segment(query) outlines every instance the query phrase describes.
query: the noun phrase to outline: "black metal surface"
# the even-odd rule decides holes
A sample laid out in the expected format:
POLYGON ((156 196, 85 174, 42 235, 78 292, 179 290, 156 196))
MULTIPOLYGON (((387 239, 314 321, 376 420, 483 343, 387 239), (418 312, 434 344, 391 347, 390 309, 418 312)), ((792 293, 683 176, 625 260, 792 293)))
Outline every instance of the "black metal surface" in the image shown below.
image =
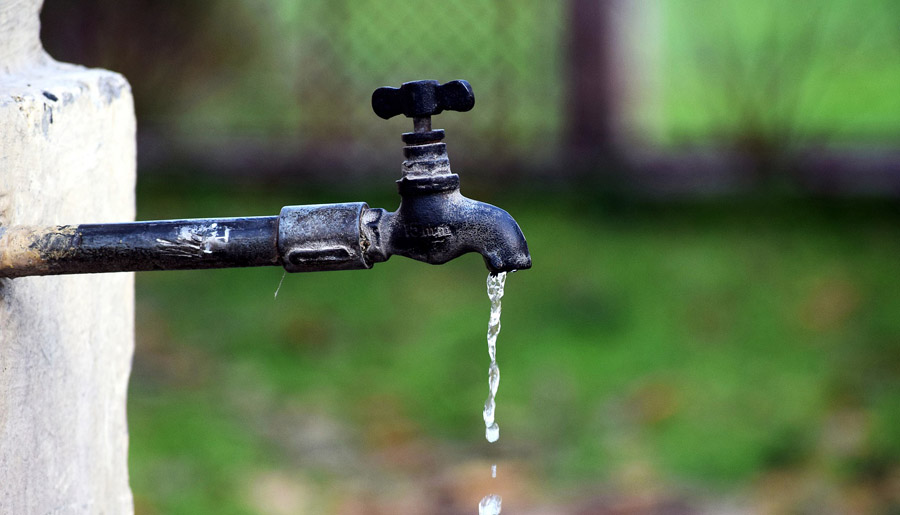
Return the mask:
POLYGON ((444 137, 444 132, 441 128, 436 130, 431 130, 419 132, 414 132, 404 133, 402 136, 402 141, 408 145, 418 145, 437 142, 441 141, 444 137))
POLYGON ((513 218, 500 208, 464 197, 459 191, 459 176, 451 172, 442 130, 432 130, 430 117, 445 110, 467 111, 475 105, 471 86, 465 81, 454 81, 440 86, 437 81, 414 81, 397 88, 381 88, 373 94, 373 108, 383 119, 399 114, 414 118, 414 133, 405 133, 403 176, 397 183, 402 202, 396 212, 369 208, 364 202, 284 207, 278 217, 203 219, 80 225, 76 226, 0 228, 0 277, 129 271, 195 269, 283 265, 288 272, 364 269, 395 254, 438 265, 469 252, 481 253, 491 273, 531 268, 531 259, 523 233, 513 218))
POLYGON ((44 228, 12 228, 0 236, 0 277, 130 271, 198 269, 279 265, 280 261, 277 251, 277 237, 278 217, 264 217, 159 221, 107 224, 90 224, 44 228))
POLYGON ((402 204, 397 211, 370 210, 363 222, 370 233, 373 243, 366 254, 371 262, 385 261, 392 255, 399 255, 434 264, 441 264, 470 251, 482 254, 489 271, 498 272, 531 268, 531 260, 526 241, 518 225, 507 212, 494 206, 466 198, 459 192, 459 176, 451 172, 445 143, 438 143, 444 136, 443 131, 431 129, 430 117, 446 110, 469 111, 475 104, 471 86, 465 81, 454 81, 440 86, 436 80, 406 82, 399 88, 380 88, 373 93, 372 105, 377 115, 386 119, 399 114, 414 118, 414 132, 403 134, 405 160, 402 166, 403 177, 397 182, 402 204))
POLYGON ((532 262, 525 238, 514 219, 505 211, 492 205, 472 200, 462 196, 457 188, 450 191, 405 195, 398 211, 374 213, 368 228, 377 235, 373 240, 380 243, 371 247, 367 255, 372 262, 384 261, 392 255, 399 255, 433 264, 443 264, 465 253, 476 252, 482 255, 489 272, 498 273, 531 268, 532 262))
POLYGON ((371 268, 371 263, 365 259, 364 249, 368 244, 367 238, 362 234, 360 221, 364 210, 368 209, 366 203, 354 203, 296 206, 286 206, 281 211, 279 224, 278 251, 286 271, 293 272, 361 269, 371 268))
MULTIPOLYGON (((386 119, 402 114, 408 117, 417 118, 424 118, 439 114, 444 110, 465 111, 473 109, 475 100, 472 88, 466 80, 456 80, 441 85, 435 80, 418 80, 404 83, 400 88, 384 87, 375 90, 372 97, 372 106, 375 113, 380 117, 386 119)), ((421 129, 417 126, 417 132, 421 129)))

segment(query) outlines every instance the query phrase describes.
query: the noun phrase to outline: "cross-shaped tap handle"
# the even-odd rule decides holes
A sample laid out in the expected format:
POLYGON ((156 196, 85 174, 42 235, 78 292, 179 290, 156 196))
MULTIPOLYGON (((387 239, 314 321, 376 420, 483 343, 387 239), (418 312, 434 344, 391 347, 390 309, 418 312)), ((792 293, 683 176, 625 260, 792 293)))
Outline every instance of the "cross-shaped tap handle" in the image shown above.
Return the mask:
POLYGON ((435 80, 420 80, 404 83, 400 88, 384 87, 375 90, 372 96, 372 106, 375 113, 380 117, 386 119, 401 114, 411 118, 426 118, 440 113, 445 110, 462 111, 470 111, 474 105, 474 95, 470 84, 464 80, 455 80, 441 85, 435 80))

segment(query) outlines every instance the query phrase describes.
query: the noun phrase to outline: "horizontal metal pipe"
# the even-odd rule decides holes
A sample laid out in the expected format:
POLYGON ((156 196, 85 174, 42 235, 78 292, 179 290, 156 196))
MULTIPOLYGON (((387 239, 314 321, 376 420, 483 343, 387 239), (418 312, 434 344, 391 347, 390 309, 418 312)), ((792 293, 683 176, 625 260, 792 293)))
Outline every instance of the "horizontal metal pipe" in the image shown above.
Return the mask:
POLYGON ((17 226, 5 230, 0 227, 0 277, 131 271, 222 268, 229 267, 281 266, 277 243, 279 220, 277 216, 264 217, 178 220, 44 227, 17 226))

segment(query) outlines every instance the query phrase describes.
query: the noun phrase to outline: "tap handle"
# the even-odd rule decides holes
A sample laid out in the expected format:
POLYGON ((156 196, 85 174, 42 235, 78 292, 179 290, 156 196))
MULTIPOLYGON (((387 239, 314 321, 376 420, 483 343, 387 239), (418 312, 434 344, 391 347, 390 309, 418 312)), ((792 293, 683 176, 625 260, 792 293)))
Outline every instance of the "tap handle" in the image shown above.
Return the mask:
POLYGON ((387 119, 400 114, 413 118, 424 118, 439 114, 445 110, 450 110, 464 112, 472 109, 475 101, 473 92, 469 83, 464 80, 455 80, 441 85, 435 80, 421 80, 403 83, 400 88, 382 87, 375 90, 372 96, 372 106, 374 111, 380 118, 387 119))

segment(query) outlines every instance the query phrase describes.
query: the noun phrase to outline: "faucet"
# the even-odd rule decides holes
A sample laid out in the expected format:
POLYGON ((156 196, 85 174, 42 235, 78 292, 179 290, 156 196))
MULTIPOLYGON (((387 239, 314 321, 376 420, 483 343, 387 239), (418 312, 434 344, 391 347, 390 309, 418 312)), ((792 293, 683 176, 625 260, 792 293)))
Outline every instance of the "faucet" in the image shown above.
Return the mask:
POLYGON ((370 207, 364 202, 293 206, 284 206, 278 216, 152 221, 43 227, 26 226, 0 227, 0 278, 46 275, 130 271, 197 269, 262 266, 282 266, 289 272, 367 269, 395 254, 433 264, 442 264, 468 252, 480 252, 491 274, 531 268, 531 259, 525 239, 516 221, 503 209, 464 197, 459 191, 459 176, 451 172, 442 129, 431 129, 431 117, 446 110, 468 111, 475 105, 471 85, 462 79, 442 84, 431 79, 404 83, 400 88, 381 87, 372 94, 372 108, 384 120, 400 114, 413 119, 414 131, 401 135, 405 145, 401 179, 397 181, 401 202, 396 212, 370 207))

